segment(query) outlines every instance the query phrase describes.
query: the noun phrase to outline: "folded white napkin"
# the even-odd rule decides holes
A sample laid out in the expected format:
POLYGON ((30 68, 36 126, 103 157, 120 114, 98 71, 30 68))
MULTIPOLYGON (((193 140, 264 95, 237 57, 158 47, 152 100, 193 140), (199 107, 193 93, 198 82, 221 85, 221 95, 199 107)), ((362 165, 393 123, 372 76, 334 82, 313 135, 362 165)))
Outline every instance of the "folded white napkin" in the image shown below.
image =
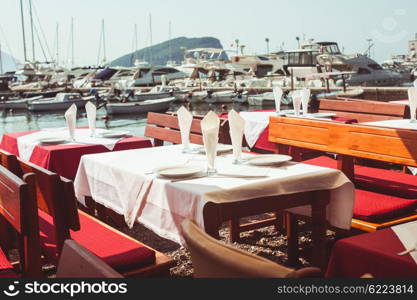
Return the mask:
POLYGON ((417 78, 413 83, 414 87, 417 88, 417 78))
POLYGON ((281 88, 275 85, 273 85, 273 93, 275 102, 276 112, 280 112, 280 108, 281 100, 283 92, 281 88))
POLYGON ((301 95, 301 99, 302 105, 303 116, 306 116, 308 112, 308 105, 310 98, 310 89, 304 89, 300 91, 301 95))
POLYGON ((69 107, 65 113, 65 117, 67 125, 67 127, 69 132, 69 136, 71 140, 75 140, 75 136, 76 120, 77 108, 75 104, 72 104, 70 108, 69 107))
MULTIPOLYGON (((397 236, 403 245, 404 246, 404 250, 409 249, 415 246, 415 244, 417 241, 417 221, 413 221, 415 222, 410 222, 403 224, 391 227, 391 228, 397 236)), ((409 254, 413 259, 417 264, 417 251, 414 251, 409 254)))
POLYGON ((408 89, 408 98, 409 102, 410 114, 411 120, 415 120, 416 118, 417 100, 417 87, 412 87, 408 89))
POLYGON ((86 113, 87 115, 88 123, 90 131, 90 136, 94 136, 95 135, 96 123, 96 106, 90 102, 87 102, 85 106, 86 113))
POLYGON ((213 111, 209 111, 206 115, 201 122, 201 126, 203 138, 204 145, 206 153, 207 161, 209 170, 216 170, 214 165, 217 152, 218 139, 220 123, 220 119, 218 117, 213 111))
POLYGON ((242 148, 243 135, 245 127, 245 121, 236 111, 232 109, 229 113, 228 116, 230 132, 230 134, 233 150, 233 158, 235 161, 239 159, 241 154, 242 148))
POLYGON ((184 106, 180 106, 182 107, 177 111, 179 125, 181 136, 181 141, 183 148, 183 150, 187 150, 189 149, 190 141, 189 139, 193 116, 184 106))
POLYGON ((292 98, 293 106, 295 113, 296 116, 299 116, 300 114, 300 109, 302 98, 301 92, 300 90, 296 90, 292 92, 292 98))

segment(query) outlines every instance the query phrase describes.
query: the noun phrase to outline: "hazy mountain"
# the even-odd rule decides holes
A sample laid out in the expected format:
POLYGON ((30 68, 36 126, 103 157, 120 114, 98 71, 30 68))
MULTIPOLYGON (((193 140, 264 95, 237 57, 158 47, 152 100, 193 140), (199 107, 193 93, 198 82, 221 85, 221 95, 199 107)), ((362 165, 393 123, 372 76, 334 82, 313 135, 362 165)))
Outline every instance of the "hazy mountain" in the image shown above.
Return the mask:
POLYGON ((1 53, 0 60, 0 74, 3 69, 3 72, 11 71, 15 71, 16 69, 16 62, 19 61, 7 53, 2 51, 1 53))
POLYGON ((165 65, 167 61, 172 60, 179 63, 184 59, 184 49, 203 48, 223 48, 219 40, 212 37, 190 38, 180 37, 157 44, 125 55, 112 61, 109 65, 114 66, 123 66, 128 67, 134 64, 135 59, 141 59, 150 62, 155 65, 165 65))

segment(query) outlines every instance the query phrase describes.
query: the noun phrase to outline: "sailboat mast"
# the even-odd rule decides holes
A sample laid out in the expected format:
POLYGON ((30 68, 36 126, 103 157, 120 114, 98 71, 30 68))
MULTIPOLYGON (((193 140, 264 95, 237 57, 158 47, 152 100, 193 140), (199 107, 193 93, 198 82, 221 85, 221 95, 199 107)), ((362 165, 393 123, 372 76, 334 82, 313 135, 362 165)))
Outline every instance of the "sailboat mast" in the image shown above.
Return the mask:
POLYGON ((29 9, 30 17, 31 31, 32 49, 32 59, 34 63, 35 61, 35 50, 34 33, 34 26, 33 22, 32 7, 32 0, 29 0, 29 9))
POLYGON ((27 60, 26 43, 25 33, 24 16, 23 11, 23 7, 22 0, 20 0, 21 19, 22 23, 22 30, 23 42, 24 58, 26 62, 27 60))
POLYGON ((71 64, 73 68, 74 66, 74 29, 73 16, 71 19, 71 64))
POLYGON ((137 55, 138 47, 138 33, 137 24, 135 24, 134 28, 135 40, 134 45, 135 43, 134 56, 135 61, 134 59, 135 62, 138 58, 137 56, 138 54, 137 55))
POLYGON ((169 41, 169 61, 172 61, 172 55, 171 40, 171 21, 169 21, 169 37, 168 35, 169 41))
POLYGON ((56 23, 56 65, 58 68, 59 64, 59 23, 56 23))
POLYGON ((0 45, 0 74, 3 74, 3 64, 2 55, 1 46, 1 42, 0 45))
POLYGON ((106 51, 105 38, 105 34, 104 19, 102 19, 102 30, 103 46, 103 64, 107 63, 106 62, 106 51))
POLYGON ((150 13, 149 16, 149 20, 150 36, 150 62, 152 63, 153 58, 152 54, 152 50, 151 48, 153 43, 152 38, 152 17, 150 13))

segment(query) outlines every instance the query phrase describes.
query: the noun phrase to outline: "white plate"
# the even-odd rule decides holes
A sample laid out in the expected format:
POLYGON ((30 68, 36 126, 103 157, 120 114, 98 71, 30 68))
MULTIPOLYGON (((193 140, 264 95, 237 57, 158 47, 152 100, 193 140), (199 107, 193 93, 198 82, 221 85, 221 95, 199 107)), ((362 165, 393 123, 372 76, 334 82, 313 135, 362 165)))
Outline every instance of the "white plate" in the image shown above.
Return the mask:
POLYGON ((37 141, 39 141, 41 145, 53 145, 60 144, 66 142, 66 139, 60 138, 42 138, 37 141))
POLYGON ((158 168, 158 169, 154 171, 160 176, 168 178, 180 178, 189 177, 197 174, 203 171, 203 168, 199 166, 181 165, 177 165, 179 166, 171 166, 158 168))
POLYGON ((265 166, 276 165, 281 164, 288 161, 291 161, 292 157, 287 155, 272 154, 270 155, 257 155, 248 159, 248 164, 260 166, 265 166))
POLYGON ((279 115, 294 115, 295 113, 295 111, 293 110, 280 110, 282 111, 276 113, 279 115))
POLYGON ((108 138, 119 138, 124 137, 130 135, 130 132, 128 131, 108 131, 97 134, 99 137, 108 138))
POLYGON ((314 113, 312 114, 306 115, 309 116, 316 118, 329 118, 337 115, 335 114, 337 113, 314 113))
MULTIPOLYGON (((219 144, 217 147, 217 154, 220 154, 227 153, 233 150, 233 147, 230 145, 219 144)), ((205 149, 204 146, 200 146, 198 149, 198 152, 203 153, 205 153, 205 149)))

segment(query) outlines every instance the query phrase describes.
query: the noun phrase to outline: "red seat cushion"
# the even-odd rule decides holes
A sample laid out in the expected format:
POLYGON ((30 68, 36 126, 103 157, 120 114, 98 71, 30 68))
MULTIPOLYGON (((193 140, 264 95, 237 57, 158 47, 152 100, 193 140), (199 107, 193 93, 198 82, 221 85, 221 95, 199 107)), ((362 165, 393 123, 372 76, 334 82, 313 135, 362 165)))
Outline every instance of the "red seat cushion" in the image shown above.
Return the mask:
POLYGON ((417 177, 412 175, 403 173, 396 171, 387 170, 361 166, 355 170, 355 183, 358 188, 375 191, 382 193, 410 199, 417 199, 417 177))
MULTIPOLYGON (((413 199, 417 199, 417 177, 412 175, 390 170, 370 167, 355 165, 355 186, 358 188, 399 197, 413 199)), ((316 158, 304 161, 303 163, 332 168, 337 168, 337 160, 325 156, 321 156, 316 158)))
MULTIPOLYGON (((365 221, 376 222, 393 218, 409 213, 417 208, 417 184, 413 185, 413 181, 417 181, 417 179, 411 175, 401 173, 393 171, 355 165, 355 185, 357 188, 355 191, 356 195, 354 209, 354 217, 365 221)), ((325 156, 321 156, 314 159, 303 161, 303 163, 332 168, 337 168, 337 160, 325 156)))
POLYGON ((398 217, 417 209, 417 199, 407 199, 373 192, 359 189, 355 189, 355 196, 354 211, 353 213, 355 218, 372 222, 376 222, 398 217))
MULTIPOLYGON (((102 259, 108 264, 119 272, 133 269, 149 265, 155 262, 155 251, 136 241, 134 241, 106 227, 95 219, 82 213, 79 213, 81 230, 77 231, 71 231, 71 238, 102 259)), ((40 237, 44 251, 52 258, 57 258, 55 232, 52 217, 44 212, 39 211, 39 215, 40 237)))
POLYGON ((5 254, 1 248, 0 249, 0 278, 15 278, 19 277, 17 273, 14 271, 13 267, 5 254))

